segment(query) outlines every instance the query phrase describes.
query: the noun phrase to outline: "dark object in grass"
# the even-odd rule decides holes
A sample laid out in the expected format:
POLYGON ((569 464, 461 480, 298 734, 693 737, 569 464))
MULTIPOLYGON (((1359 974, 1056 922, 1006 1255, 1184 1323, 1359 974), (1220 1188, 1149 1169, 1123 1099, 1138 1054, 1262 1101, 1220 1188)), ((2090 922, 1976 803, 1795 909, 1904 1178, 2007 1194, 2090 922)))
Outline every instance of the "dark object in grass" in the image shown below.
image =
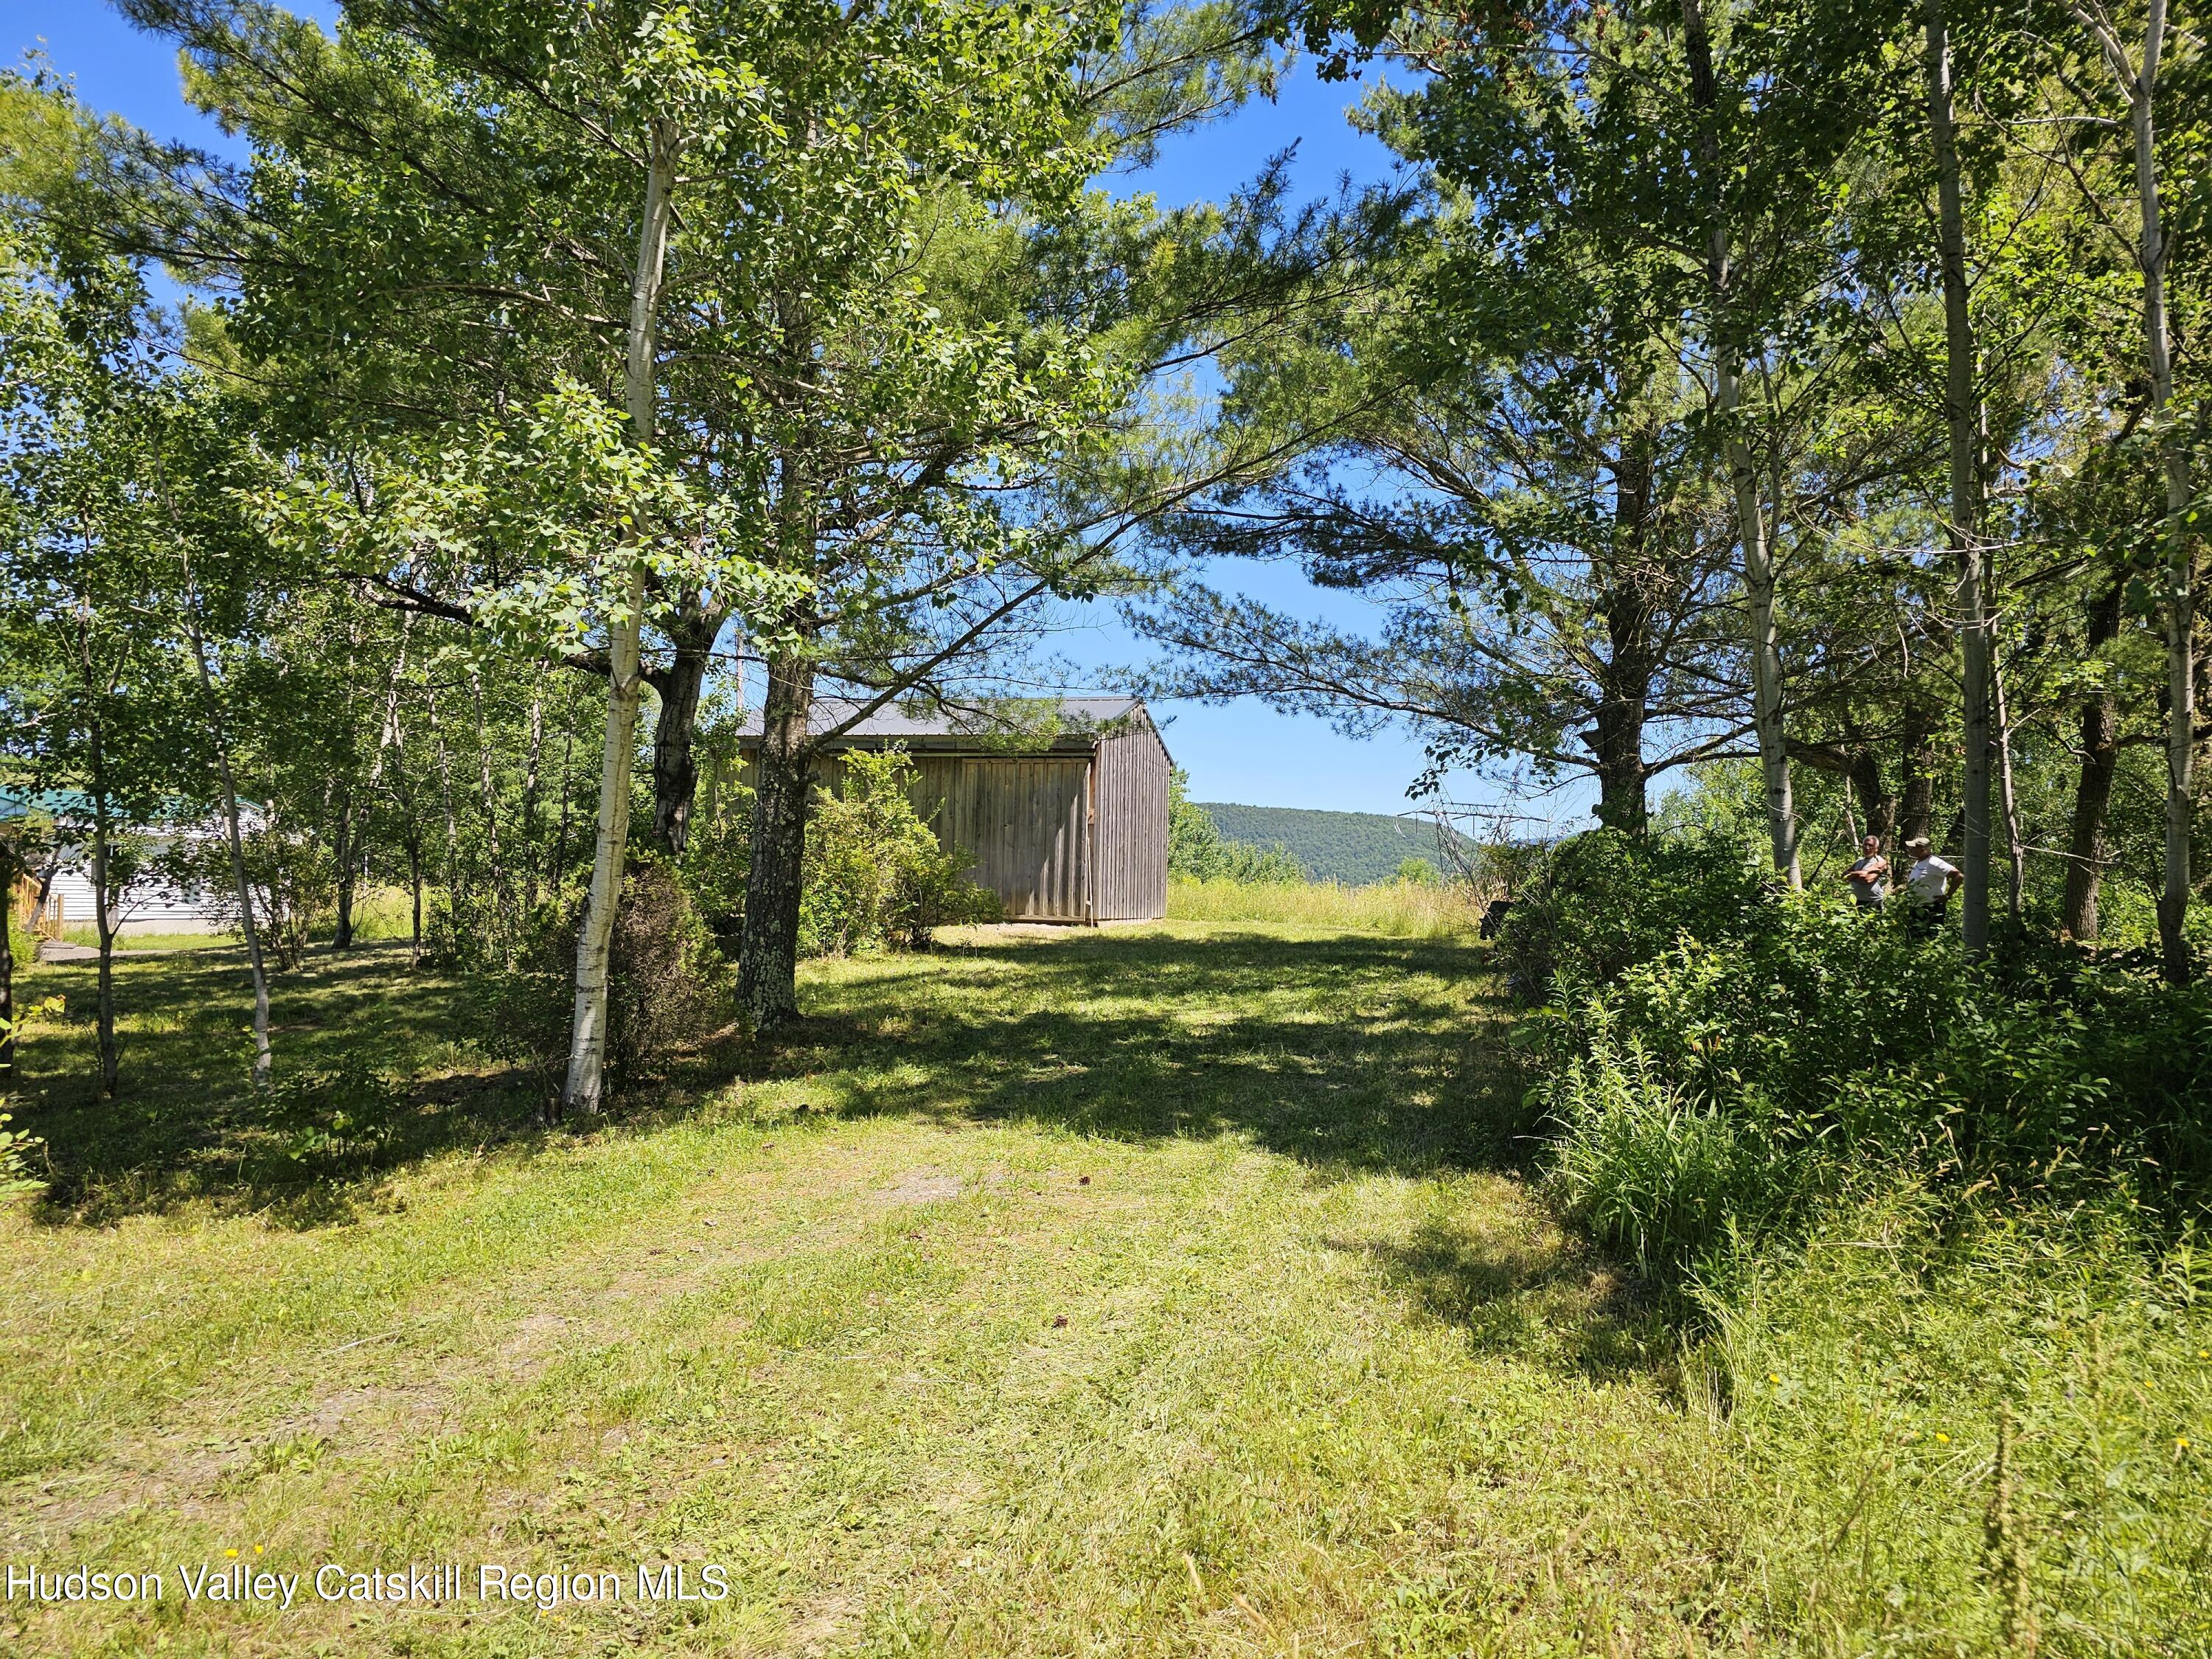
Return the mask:
POLYGON ((1513 905, 1512 899, 1494 899, 1489 902, 1479 927, 1479 938, 1486 940, 1496 938, 1513 905))
MULTIPOLYGON (((616 1091, 659 1070, 679 1048, 715 1029, 730 1012, 726 969, 679 879, 663 864, 645 864, 626 879, 611 950, 607 1073, 616 1091)), ((483 975, 482 1036, 487 1049, 529 1073, 552 1110, 564 1078, 573 998, 578 908, 574 902, 543 908, 532 919, 524 958, 515 969, 483 975)))

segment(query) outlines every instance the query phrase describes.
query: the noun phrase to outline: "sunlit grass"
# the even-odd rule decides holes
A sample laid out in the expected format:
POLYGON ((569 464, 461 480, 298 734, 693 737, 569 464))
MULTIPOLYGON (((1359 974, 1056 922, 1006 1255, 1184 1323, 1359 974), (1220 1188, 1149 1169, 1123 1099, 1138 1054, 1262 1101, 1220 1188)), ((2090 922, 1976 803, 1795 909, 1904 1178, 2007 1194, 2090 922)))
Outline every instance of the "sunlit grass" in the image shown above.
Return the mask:
POLYGON ((1457 883, 1395 881, 1355 887, 1336 883, 1242 883, 1231 880, 1174 878, 1170 881, 1168 912, 1171 919, 1218 924, 1251 922, 1352 931, 1395 938, 1446 939, 1474 936, 1483 908, 1468 887, 1457 883))
POLYGON ((35 1654, 850 1654, 1922 1655, 1998 1652, 2020 1570, 2039 1616, 2039 1654, 2204 1653, 2209 1294, 2185 1258, 2087 1224, 1931 1238, 1905 1214, 1842 1218, 1808 1259, 1747 1268, 1711 1340, 1678 1326, 1547 1212, 1522 1176, 1534 1148, 1480 947, 1243 920, 1106 932, 963 930, 935 953, 811 964, 806 1027, 773 1048, 709 1047, 592 1133, 540 1127, 531 1095, 477 1054, 469 989, 380 946, 277 979, 278 1091, 262 1101, 246 1085, 244 970, 236 953, 126 960, 120 968, 125 1099, 103 1104, 89 1083, 88 969, 37 969, 23 988, 70 1004, 27 1045, 22 1125, 52 1141, 52 1195, 0 1221, 0 1556, 112 1566, 251 1559, 281 1571, 437 1560, 593 1568, 667 1559, 728 1566, 732 1599, 679 1607, 234 1607, 0 1605, 0 1633, 35 1654), (1996 1424, 2009 1411, 2019 1454, 2005 1568, 1989 1553, 1996 1424), (334 1103, 368 1121, 353 1140, 319 1134, 334 1103))

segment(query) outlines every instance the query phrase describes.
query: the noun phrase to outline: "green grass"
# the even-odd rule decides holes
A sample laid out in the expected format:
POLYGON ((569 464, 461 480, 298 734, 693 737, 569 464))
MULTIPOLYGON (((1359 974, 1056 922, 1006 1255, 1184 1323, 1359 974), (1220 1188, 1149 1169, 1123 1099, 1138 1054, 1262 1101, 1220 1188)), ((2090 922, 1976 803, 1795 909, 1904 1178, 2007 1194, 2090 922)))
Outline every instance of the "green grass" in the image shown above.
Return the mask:
POLYGON ((2212 1651, 2212 1534, 2205 1442, 2212 1424, 2212 1261, 2185 1237, 2157 1250, 2124 1211, 1989 1215, 1898 1195, 1838 1213, 1797 1258, 1755 1265, 1723 1302, 1711 1356, 1734 1398, 1731 1427, 1741 1480, 1764 1500, 1747 1513, 1744 1554, 1762 1563, 1775 1624, 1797 1631, 1849 1631, 1862 1651, 2157 1655, 2212 1651))
POLYGON ((1174 920, 1208 923, 1257 923, 1334 933, 1352 932, 1394 939, 1474 939, 1480 923, 1481 908, 1464 886, 1454 883, 1390 881, 1355 887, 1333 882, 1243 883, 1230 879, 1170 878, 1167 914, 1174 920))
MULTIPOLYGON (((51 1195, 0 1224, 0 1556, 114 1567, 244 1558, 296 1570, 437 1560, 601 1569, 662 1559, 726 1565, 735 1593, 723 1604, 532 1611, 499 1605, 234 1612, 170 1597, 157 1611, 0 1603, 0 1626, 25 1652, 301 1654, 1938 1654, 1985 1652, 2009 1583, 1984 1566, 1986 1434, 1970 1427, 1978 1345, 2001 1327, 2024 1352, 2064 1345, 1997 1292, 2021 1264, 1992 1254, 1970 1318, 1950 1323, 1927 1292, 1960 1263, 1906 1270, 1863 1253, 1753 1284, 1717 1342, 1692 1348, 1620 1273, 1556 1225, 1527 1182, 1528 1133, 1480 946, 1301 927, 1170 925, 1041 939, 974 929, 934 955, 813 964, 801 1034, 760 1050, 714 1043, 594 1133, 539 1129, 526 1091, 476 1056, 465 987, 404 970, 404 948, 313 958, 276 994, 282 1087, 269 1103, 244 1091, 244 969, 235 951, 121 964, 125 1100, 104 1105, 87 1090, 88 969, 41 968, 26 989, 69 996, 73 1013, 29 1040, 22 1124, 52 1143, 51 1195), (1890 1363, 1874 1336, 1911 1335, 1929 1393, 1911 1443, 1844 1404, 1890 1363), (1876 1513, 1900 1547, 1861 1555, 1876 1513)), ((2122 1510, 2154 1514, 2094 1534, 2133 1567, 2076 1567, 2052 1486, 2021 1500, 2047 1571, 2084 1589, 2051 1602, 2042 1652, 2204 1652, 2204 1466, 2170 1443, 2205 1401, 2191 1356, 2212 1334, 2166 1263, 2085 1279, 2073 1307, 2107 1317, 2093 1449, 2064 1452, 2122 1510), (2154 1414, 2167 1462, 2142 1464, 2154 1414)), ((2051 1283, 2109 1250, 2046 1240, 2051 1283)), ((2021 1398, 2024 1441, 2049 1424, 2056 1386, 2021 1398)))
MULTIPOLYGON (((167 951, 216 949, 236 942, 234 937, 203 931, 171 933, 128 932, 118 934, 113 944, 118 952, 157 950, 167 951)), ((96 929, 89 924, 73 924, 63 929, 58 937, 62 942, 90 949, 97 949, 98 940, 96 929)))

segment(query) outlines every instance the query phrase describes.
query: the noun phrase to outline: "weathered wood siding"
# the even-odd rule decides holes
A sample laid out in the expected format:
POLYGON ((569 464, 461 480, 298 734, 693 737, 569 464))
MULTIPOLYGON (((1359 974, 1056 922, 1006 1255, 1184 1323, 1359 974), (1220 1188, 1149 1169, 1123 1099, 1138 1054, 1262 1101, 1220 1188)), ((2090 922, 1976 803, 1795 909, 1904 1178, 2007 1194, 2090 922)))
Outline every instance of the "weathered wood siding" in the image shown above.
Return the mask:
POLYGON ((1029 757, 919 757, 913 794, 918 810, 932 823, 942 844, 964 848, 975 856, 970 878, 998 895, 1007 920, 1091 921, 1093 872, 1089 782, 1091 763, 1086 756, 1049 755, 1029 757))
MULTIPOLYGON (((1072 922, 1157 919, 1165 915, 1170 760, 1157 732, 1141 714, 1097 741, 1064 739, 1049 753, 1023 755, 934 752, 916 744, 908 794, 942 843, 972 854, 971 878, 998 895, 1006 919, 1072 922)), ((700 787, 701 810, 708 816, 725 811, 734 795, 722 789, 719 769, 710 767, 700 787)), ((832 752, 813 759, 812 781, 839 793, 844 779, 842 755, 832 752)), ((748 750, 739 760, 738 779, 749 787, 753 784, 753 757, 748 750)), ((854 747, 878 746, 865 738, 854 747)))
POLYGON ((1096 873, 1094 921, 1158 920, 1164 916, 1166 906, 1170 781, 1169 755, 1149 721, 1139 717, 1098 742, 1094 765, 1096 873))
MULTIPOLYGON (((1085 753, 1032 756, 946 756, 916 753, 908 791, 919 815, 932 825, 941 844, 972 854, 969 878, 998 895, 1006 920, 1092 921, 1090 757, 1085 753)), ((816 756, 810 769, 813 784, 841 794, 844 772, 841 754, 816 756)), ((709 811, 720 810, 721 791, 702 780, 701 795, 709 811)), ((754 786, 752 756, 746 754, 739 766, 739 779, 748 789, 754 786)))

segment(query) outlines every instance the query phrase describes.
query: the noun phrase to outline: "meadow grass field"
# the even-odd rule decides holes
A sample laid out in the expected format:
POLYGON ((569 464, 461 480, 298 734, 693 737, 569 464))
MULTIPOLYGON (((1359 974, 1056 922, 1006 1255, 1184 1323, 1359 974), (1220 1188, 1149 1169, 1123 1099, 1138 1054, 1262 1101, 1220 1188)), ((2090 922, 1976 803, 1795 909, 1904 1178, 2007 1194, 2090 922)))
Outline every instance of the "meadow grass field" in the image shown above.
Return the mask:
POLYGON ((525 1087, 480 1057, 465 988, 407 968, 404 945, 313 957, 276 991, 280 1087, 265 1101, 245 1090, 246 980, 234 950, 120 963, 125 1097, 103 1104, 89 1089, 88 967, 40 968, 24 988, 70 1006, 26 1043, 21 1124, 51 1143, 47 1195, 0 1218, 0 1559, 170 1572, 158 1605, 0 1606, 0 1630, 22 1652, 115 1654, 1679 1654, 2002 1652, 2022 1560, 2081 1592, 2043 1624, 2043 1651, 2205 1653, 2206 1483, 2180 1427, 2207 1410, 2212 1324, 2179 1281, 2055 1255, 2051 1297, 2022 1306, 2010 1267, 1974 1295, 1926 1297, 1880 1248, 1815 1254, 1704 1336, 1560 1227, 1546 1206, 1486 949, 1469 941, 1283 923, 1176 922, 1098 933, 964 929, 933 953, 812 963, 799 1034, 769 1046, 712 1043, 597 1130, 544 1129, 525 1087), (2024 1417, 2008 1534, 1990 1543, 1999 1395, 1977 1360, 2036 1326, 2080 1319, 2096 1356, 2023 1401, 2064 1400, 2065 1428, 2024 1417), (313 1600, 313 1573, 459 1563, 469 1594, 434 1605, 313 1600), (623 1599, 543 1609, 474 1595, 484 1564, 519 1571, 617 1571, 623 1599), (184 1600, 176 1567, 238 1561, 306 1579, 291 1609, 184 1600), (2106 1514, 2063 1516, 2034 1495, 2035 1459, 2063 1455, 2121 1467, 2106 1514), (725 1600, 641 1601, 636 1565, 724 1568, 725 1600))
POLYGON ((1231 879, 1174 877, 1170 881, 1169 915, 1172 919, 1207 923, 1265 923, 1328 929, 1395 938, 1445 939, 1474 938, 1480 924, 1481 907, 1461 883, 1396 880, 1358 885, 1329 882, 1244 883, 1231 879))

